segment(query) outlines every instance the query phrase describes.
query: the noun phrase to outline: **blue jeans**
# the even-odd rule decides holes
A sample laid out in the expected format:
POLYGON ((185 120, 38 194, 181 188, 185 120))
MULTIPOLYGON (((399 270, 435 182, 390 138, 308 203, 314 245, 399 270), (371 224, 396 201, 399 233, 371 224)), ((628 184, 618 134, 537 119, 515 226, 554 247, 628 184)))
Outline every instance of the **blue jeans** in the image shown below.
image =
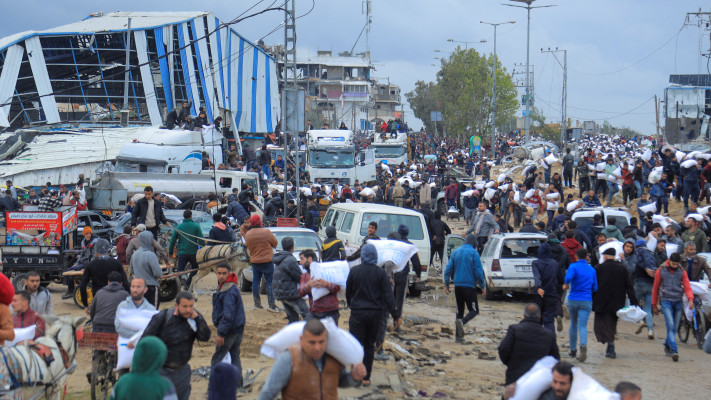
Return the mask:
POLYGON ((265 165, 262 165, 263 174, 267 180, 270 180, 270 166, 267 164, 263 164, 265 165))
POLYGON ((260 289, 262 276, 264 276, 266 283, 266 289, 269 307, 275 307, 275 303, 272 290, 272 281, 274 270, 274 264, 271 262, 267 263, 258 263, 252 264, 253 274, 252 287, 252 291, 255 305, 261 305, 260 289))
POLYGON ((549 168, 544 168, 544 181, 546 184, 550 184, 551 169, 549 168))
POLYGON ((665 343, 669 348, 672 353, 678 353, 678 350, 676 342, 676 333, 678 328, 682 310, 683 308, 683 301, 661 301, 662 312, 664 316, 667 332, 665 343))
POLYGON ((636 198, 638 199, 641 198, 642 190, 642 185, 640 181, 634 181, 635 189, 636 187, 637 194, 636 198))
POLYGON ((577 343, 578 331, 579 333, 581 346, 587 346, 587 324, 592 308, 592 301, 588 301, 568 300, 568 307, 571 319, 569 332, 570 346, 571 351, 577 350, 577 343))
POLYGON ((613 195, 617 193, 619 190, 619 186, 615 183, 608 181, 607 182, 609 196, 608 198, 608 202, 612 202, 613 195))
POLYGON ((653 330, 652 298, 653 284, 652 282, 644 281, 636 281, 634 284, 635 295, 638 301, 643 299, 644 303, 643 308, 647 314, 645 317, 645 321, 649 330, 653 330))

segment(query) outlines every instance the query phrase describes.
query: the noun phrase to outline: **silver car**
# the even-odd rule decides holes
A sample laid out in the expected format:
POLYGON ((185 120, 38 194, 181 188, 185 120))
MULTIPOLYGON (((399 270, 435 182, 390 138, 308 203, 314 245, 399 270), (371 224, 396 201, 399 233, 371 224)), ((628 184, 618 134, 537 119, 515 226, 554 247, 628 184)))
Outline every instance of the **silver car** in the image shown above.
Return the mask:
MULTIPOLYGON (((486 294, 486 300, 492 300, 496 294, 508 292, 531 293, 534 286, 534 280, 531 265, 537 258, 538 249, 541 243, 547 241, 547 235, 535 233, 505 233, 501 234, 495 234, 490 237, 480 256, 487 287, 486 294)), ((449 235, 446 240, 445 247, 445 253, 443 262, 445 266, 452 252, 464 243, 464 238, 460 235, 449 235)))

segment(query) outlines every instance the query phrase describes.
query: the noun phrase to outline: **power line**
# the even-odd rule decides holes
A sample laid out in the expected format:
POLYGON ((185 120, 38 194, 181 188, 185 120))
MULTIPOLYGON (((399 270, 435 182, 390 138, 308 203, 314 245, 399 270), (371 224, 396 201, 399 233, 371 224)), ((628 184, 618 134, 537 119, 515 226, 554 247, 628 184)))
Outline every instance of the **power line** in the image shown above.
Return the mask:
MULTIPOLYGON (((573 118, 585 120, 586 119, 601 119, 608 120, 620 117, 626 115, 645 115, 654 114, 654 112, 646 113, 635 113, 633 112, 645 105, 649 102, 655 98, 652 96, 639 105, 627 111, 608 117, 588 118, 577 116, 570 116, 573 118)), ((555 111, 559 112, 560 110, 554 106, 550 100, 542 98, 539 96, 535 96, 536 98, 555 110, 555 111)), ((567 107, 571 108, 578 109, 586 111, 602 113, 615 113, 615 112, 586 109, 570 106, 567 107)))

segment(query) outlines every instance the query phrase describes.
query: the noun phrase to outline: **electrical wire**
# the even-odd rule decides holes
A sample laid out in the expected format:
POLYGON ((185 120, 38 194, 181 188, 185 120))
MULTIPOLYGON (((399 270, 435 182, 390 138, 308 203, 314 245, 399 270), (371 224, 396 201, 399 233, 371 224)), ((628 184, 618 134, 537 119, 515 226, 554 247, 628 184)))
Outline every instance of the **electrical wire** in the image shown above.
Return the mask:
MULTIPOLYGON (((647 99, 641 104, 627 111, 608 117, 589 118, 578 116, 570 115, 571 118, 579 119, 583 120, 588 119, 601 119, 608 120, 617 118, 626 115, 645 115, 654 114, 654 112, 646 113, 633 113, 635 111, 654 99, 654 96, 647 99)), ((538 96, 535 96, 536 99, 541 101, 546 104, 550 107, 559 112, 560 110, 553 105, 549 100, 542 98, 538 96)), ((587 111, 603 113, 607 113, 609 112, 594 110, 587 110, 587 111)), ((567 105, 568 108, 579 109, 579 108, 567 105)))

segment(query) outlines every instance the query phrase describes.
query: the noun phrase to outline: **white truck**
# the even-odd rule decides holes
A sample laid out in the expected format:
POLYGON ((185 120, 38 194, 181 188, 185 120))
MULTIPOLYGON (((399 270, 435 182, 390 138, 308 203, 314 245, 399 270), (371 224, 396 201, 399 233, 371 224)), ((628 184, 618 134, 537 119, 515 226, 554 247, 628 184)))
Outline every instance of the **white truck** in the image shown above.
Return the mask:
POLYGON ((401 132, 403 133, 398 133, 396 137, 391 137, 389 133, 375 134, 373 146, 376 165, 381 161, 389 165, 399 165, 404 162, 407 163, 408 159, 408 154, 407 133, 401 132))
POLYGON ((114 169, 117 172, 139 172, 185 174, 198 174, 202 169, 202 153, 206 152, 212 163, 218 165, 223 162, 222 135, 210 125, 201 131, 157 129, 143 134, 134 141, 123 145, 116 158, 116 165, 114 169))
POLYGON ((337 178, 341 184, 347 183, 353 184, 355 180, 362 182, 374 182, 376 178, 376 172, 374 154, 372 149, 356 150, 353 141, 353 133, 349 130, 308 130, 307 135, 307 143, 308 153, 306 166, 312 182, 320 178, 323 183, 328 183, 337 178))
MULTIPOLYGON (((100 181, 92 188, 94 209, 104 211, 114 216, 124 212, 128 199, 137 194, 142 194, 145 186, 151 186, 155 193, 164 193, 173 195, 184 201, 194 198, 199 198, 207 196, 209 192, 216 193, 219 197, 231 194, 234 187, 241 191, 243 181, 252 187, 255 194, 261 193, 260 183, 258 174, 251 172, 220 170, 203 170, 196 174, 140 173, 130 172, 126 173, 108 172, 103 174, 100 181)), ((261 207, 264 206, 262 196, 257 196, 261 207)))

